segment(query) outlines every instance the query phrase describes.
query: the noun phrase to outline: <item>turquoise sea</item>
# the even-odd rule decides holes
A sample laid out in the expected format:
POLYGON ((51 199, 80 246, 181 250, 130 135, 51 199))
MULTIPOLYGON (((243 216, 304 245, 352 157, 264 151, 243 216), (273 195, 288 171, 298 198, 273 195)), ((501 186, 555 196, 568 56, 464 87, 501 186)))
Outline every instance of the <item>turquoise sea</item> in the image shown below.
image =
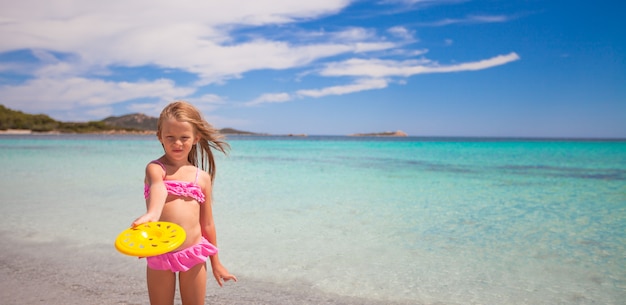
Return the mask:
MULTIPOLYGON (((279 284, 306 283, 319 290, 343 296, 354 296, 381 301, 406 301, 425 304, 624 304, 626 297, 626 141, 598 141, 448 138, 258 137, 231 137, 231 154, 219 157, 214 192, 214 206, 222 262, 234 273, 243 278, 256 279, 279 284)), ((143 171, 147 162, 160 156, 163 150, 153 136, 57 135, 1 135, 0 146, 0 231, 31 242, 48 242, 60 239, 79 245, 95 245, 110 248, 110 255, 121 255, 113 249, 113 238, 144 210, 143 171)))

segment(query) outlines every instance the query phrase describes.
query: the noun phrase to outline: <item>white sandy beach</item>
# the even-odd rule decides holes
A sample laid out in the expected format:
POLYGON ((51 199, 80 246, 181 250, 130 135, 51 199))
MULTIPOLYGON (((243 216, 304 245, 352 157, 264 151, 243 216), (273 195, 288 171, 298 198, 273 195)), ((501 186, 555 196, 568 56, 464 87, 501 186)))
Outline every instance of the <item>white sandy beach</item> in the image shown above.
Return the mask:
POLYGON ((31 134, 33 133, 32 130, 24 129, 8 129, 6 130, 0 130, 0 134, 7 135, 22 135, 31 134))
MULTIPOLYGON (((112 245, 83 246, 79 247, 62 242, 20 241, 14 240, 4 231, 0 235, 5 244, 0 252, 0 299, 4 305, 44 304, 49 305, 84 305, 88 304, 113 305, 148 304, 147 291, 145 287, 145 262, 117 253, 112 245)), ((236 305, 271 304, 335 304, 339 305, 362 304, 366 305, 387 304, 402 304, 339 296, 321 292, 304 283, 294 283, 288 286, 283 286, 249 280, 241 276, 238 283, 229 282, 222 288, 210 281, 207 288, 206 304, 236 305)), ((181 304, 178 295, 175 304, 181 304)))

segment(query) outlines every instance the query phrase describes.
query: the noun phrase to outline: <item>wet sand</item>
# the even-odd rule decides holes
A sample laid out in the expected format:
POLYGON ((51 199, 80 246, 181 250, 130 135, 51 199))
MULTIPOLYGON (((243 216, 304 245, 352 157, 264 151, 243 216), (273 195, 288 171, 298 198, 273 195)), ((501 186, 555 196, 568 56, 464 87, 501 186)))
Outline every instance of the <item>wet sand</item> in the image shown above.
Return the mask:
MULTIPOLYGON (((88 304, 111 305, 149 304, 145 284, 145 261, 119 254, 112 245, 100 244, 77 246, 67 242, 17 241, 5 233, 0 232, 0 236, 4 243, 0 252, 0 299, 4 305, 31 304, 62 305, 84 305, 88 304)), ((399 303, 341 296, 322 292, 305 283, 292 283, 288 285, 280 285, 258 281, 238 275, 239 283, 228 282, 221 288, 208 279, 206 304, 242 305, 265 304, 281 305, 318 304, 357 305, 355 304, 370 305, 394 304, 398 305, 415 304, 415 302, 399 303)), ((181 304, 178 295, 175 304, 181 304)))

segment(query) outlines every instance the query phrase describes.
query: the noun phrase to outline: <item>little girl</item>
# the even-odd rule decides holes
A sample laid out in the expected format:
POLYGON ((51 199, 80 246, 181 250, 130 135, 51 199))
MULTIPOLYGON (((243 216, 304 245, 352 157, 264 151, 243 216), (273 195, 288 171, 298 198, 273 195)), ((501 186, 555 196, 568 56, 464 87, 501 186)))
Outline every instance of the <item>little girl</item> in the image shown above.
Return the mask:
POLYGON ((212 271, 218 285, 222 286, 224 281, 237 280, 220 262, 217 253, 216 233, 211 204, 212 184, 215 177, 215 163, 212 148, 225 153, 228 145, 218 131, 203 119, 199 111, 187 102, 177 101, 166 106, 158 119, 157 136, 165 152, 159 159, 152 161, 146 166, 144 195, 146 199, 147 212, 132 223, 133 227, 150 221, 166 221, 178 224, 186 231, 186 241, 175 251, 147 258, 147 282, 150 305, 173 304, 176 284, 176 274, 178 271, 180 295, 183 304, 204 304, 206 288, 206 259, 210 258, 212 271))

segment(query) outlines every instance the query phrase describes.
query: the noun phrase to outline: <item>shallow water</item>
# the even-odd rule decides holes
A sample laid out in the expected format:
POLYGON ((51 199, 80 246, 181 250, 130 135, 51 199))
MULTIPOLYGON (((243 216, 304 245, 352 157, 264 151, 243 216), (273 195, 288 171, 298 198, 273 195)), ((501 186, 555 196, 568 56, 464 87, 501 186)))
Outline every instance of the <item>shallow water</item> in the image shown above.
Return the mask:
MULTIPOLYGON (((218 174, 214 191, 214 204, 222 262, 234 273, 251 279, 282 284, 305 282, 318 289, 335 294, 380 300, 451 304, 621 304, 626 296, 626 142, 393 138, 307 137, 230 137, 231 154, 218 159, 218 174)), ((143 171, 147 162, 160 156, 162 149, 153 136, 29 136, 0 136, 0 230, 32 242, 48 242, 60 239, 79 245, 111 245, 115 236, 143 211, 143 171)))

